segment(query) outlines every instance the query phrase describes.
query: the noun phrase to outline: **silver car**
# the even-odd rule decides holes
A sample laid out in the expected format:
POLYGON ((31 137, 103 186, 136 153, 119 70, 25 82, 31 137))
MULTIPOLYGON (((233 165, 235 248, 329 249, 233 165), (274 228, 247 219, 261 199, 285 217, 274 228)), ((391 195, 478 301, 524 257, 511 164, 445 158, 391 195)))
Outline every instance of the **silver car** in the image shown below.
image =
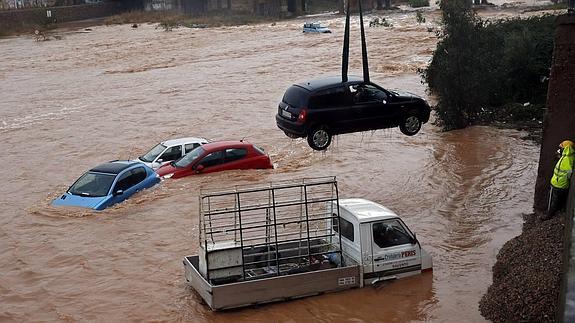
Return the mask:
POLYGON ((194 149, 208 142, 208 140, 204 138, 189 137, 187 138, 181 138, 164 141, 158 144, 137 159, 135 160, 145 164, 155 170, 165 164, 178 159, 194 149))

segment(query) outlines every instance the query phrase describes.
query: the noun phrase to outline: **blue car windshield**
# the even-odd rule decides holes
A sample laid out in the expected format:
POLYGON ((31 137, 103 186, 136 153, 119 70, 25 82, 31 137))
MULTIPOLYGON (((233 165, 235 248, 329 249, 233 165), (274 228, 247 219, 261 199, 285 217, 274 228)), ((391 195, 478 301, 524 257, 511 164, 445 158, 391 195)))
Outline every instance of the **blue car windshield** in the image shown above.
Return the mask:
POLYGON ((167 147, 161 144, 158 144, 145 154, 139 157, 139 159, 145 162, 153 162, 167 147))
POLYGON ((205 150, 201 147, 202 146, 196 148, 172 164, 176 167, 181 168, 189 166, 191 164, 199 157, 203 154, 205 150))
POLYGON ((83 175, 72 185, 68 191, 70 194, 89 197, 101 197, 107 195, 114 180, 116 175, 112 174, 96 173, 88 172, 83 175))

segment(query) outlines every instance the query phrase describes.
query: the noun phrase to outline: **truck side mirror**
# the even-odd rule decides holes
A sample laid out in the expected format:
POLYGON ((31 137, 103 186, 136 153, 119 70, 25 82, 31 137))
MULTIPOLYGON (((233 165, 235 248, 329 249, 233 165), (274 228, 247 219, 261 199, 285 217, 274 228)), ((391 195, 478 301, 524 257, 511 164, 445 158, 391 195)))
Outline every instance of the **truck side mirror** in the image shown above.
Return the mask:
POLYGON ((200 173, 205 167, 204 166, 200 164, 200 165, 195 166, 194 169, 196 173, 200 173))
POLYGON ((413 237, 411 243, 412 244, 417 244, 418 242, 417 238, 415 233, 414 232, 413 237))

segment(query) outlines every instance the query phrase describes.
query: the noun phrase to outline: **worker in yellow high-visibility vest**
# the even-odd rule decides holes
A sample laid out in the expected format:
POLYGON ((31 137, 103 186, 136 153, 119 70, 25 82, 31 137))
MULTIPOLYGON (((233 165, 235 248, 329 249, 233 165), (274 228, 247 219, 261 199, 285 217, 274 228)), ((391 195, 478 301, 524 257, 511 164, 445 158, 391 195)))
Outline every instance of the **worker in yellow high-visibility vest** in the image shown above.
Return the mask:
POLYGON ((551 180, 551 186, 547 214, 541 219, 546 220, 552 217, 559 210, 563 209, 565 206, 571 177, 575 163, 575 150, 574 143, 569 140, 565 140, 559 145, 560 149, 560 157, 555 166, 551 180))

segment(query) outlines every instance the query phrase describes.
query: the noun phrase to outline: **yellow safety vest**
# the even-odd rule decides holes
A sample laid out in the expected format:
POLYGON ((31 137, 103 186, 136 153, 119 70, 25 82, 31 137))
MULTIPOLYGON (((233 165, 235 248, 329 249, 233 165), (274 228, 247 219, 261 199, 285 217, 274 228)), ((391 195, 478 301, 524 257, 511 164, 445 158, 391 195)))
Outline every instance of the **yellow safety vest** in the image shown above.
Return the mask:
POLYGON ((556 164, 553 175, 551 179, 551 185, 556 188, 563 189, 568 189, 570 180, 573 169, 575 156, 573 147, 567 147, 563 149, 562 156, 556 164))

